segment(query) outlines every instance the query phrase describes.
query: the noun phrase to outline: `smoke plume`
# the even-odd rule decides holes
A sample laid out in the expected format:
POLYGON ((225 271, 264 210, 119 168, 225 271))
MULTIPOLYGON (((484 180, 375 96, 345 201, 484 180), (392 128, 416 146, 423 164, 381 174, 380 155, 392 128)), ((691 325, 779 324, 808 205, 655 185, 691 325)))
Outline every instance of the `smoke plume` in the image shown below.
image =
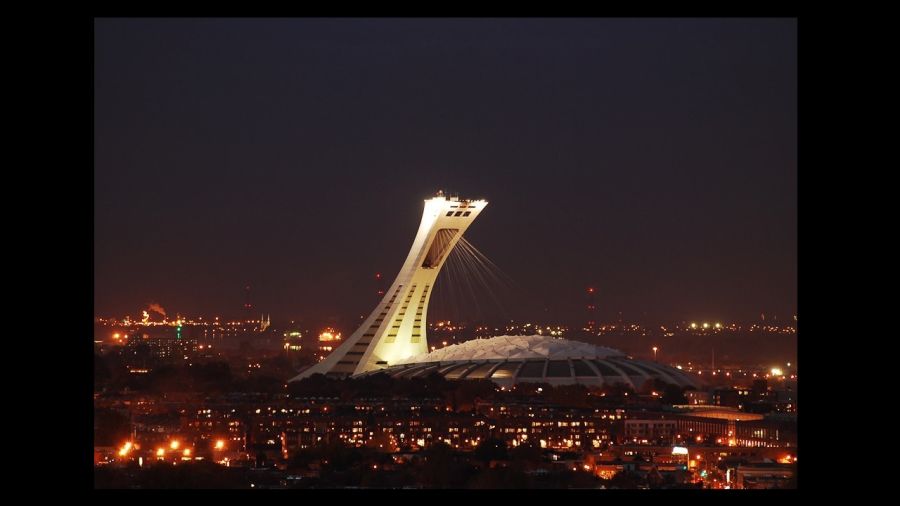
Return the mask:
POLYGON ((168 316, 167 315, 165 309, 160 305, 156 303, 150 303, 147 309, 155 312, 158 313, 164 317, 168 316))

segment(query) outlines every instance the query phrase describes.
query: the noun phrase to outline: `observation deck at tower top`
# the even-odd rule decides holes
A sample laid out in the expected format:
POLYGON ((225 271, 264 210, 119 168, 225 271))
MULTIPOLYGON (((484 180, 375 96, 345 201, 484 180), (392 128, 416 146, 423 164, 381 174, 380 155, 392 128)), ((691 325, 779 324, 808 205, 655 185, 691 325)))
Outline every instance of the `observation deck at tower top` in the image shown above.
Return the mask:
POLYGON ((458 194, 446 194, 442 191, 438 191, 432 198, 426 200, 426 202, 430 201, 439 200, 443 199, 444 201, 451 202, 457 202, 469 204, 480 203, 487 203, 486 199, 482 198, 476 199, 460 198, 458 194))

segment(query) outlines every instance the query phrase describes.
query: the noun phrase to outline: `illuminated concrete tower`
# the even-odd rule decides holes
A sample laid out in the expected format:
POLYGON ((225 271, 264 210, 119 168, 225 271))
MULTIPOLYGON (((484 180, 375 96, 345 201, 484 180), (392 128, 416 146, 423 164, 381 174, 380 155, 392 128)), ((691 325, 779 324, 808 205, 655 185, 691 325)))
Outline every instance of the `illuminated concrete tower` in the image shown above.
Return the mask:
POLYGON ((381 301, 358 329, 323 361, 311 367, 290 381, 298 380, 319 373, 339 378, 387 367, 403 359, 428 352, 426 325, 427 307, 436 278, 448 255, 470 225, 488 203, 483 200, 470 201, 453 197, 447 198, 440 191, 437 196, 425 201, 423 216, 414 241, 403 267, 381 301))

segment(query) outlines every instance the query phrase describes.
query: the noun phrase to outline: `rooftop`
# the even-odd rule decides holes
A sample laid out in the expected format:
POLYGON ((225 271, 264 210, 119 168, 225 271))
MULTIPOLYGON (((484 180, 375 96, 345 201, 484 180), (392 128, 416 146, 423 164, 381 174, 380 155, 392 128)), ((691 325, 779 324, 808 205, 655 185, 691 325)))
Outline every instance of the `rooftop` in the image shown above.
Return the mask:
POLYGON ((604 358, 614 356, 626 356, 622 352, 609 348, 581 342, 541 335, 521 336, 502 335, 486 339, 475 339, 456 344, 437 350, 398 361, 397 365, 413 363, 482 360, 537 359, 596 358, 604 358))

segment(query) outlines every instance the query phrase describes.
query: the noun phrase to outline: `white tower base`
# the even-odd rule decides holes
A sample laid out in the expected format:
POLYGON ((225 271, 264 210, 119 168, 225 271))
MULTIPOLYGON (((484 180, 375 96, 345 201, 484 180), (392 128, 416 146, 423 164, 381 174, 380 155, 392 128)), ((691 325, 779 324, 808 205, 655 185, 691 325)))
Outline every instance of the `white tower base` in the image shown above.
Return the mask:
POLYGON ((428 352, 426 325, 427 307, 436 278, 447 257, 469 226, 489 202, 482 200, 461 200, 455 197, 447 198, 440 192, 437 197, 426 200, 421 224, 407 258, 400 272, 380 303, 355 332, 325 359, 290 380, 295 381, 318 373, 340 378, 384 368, 410 357, 428 352))

